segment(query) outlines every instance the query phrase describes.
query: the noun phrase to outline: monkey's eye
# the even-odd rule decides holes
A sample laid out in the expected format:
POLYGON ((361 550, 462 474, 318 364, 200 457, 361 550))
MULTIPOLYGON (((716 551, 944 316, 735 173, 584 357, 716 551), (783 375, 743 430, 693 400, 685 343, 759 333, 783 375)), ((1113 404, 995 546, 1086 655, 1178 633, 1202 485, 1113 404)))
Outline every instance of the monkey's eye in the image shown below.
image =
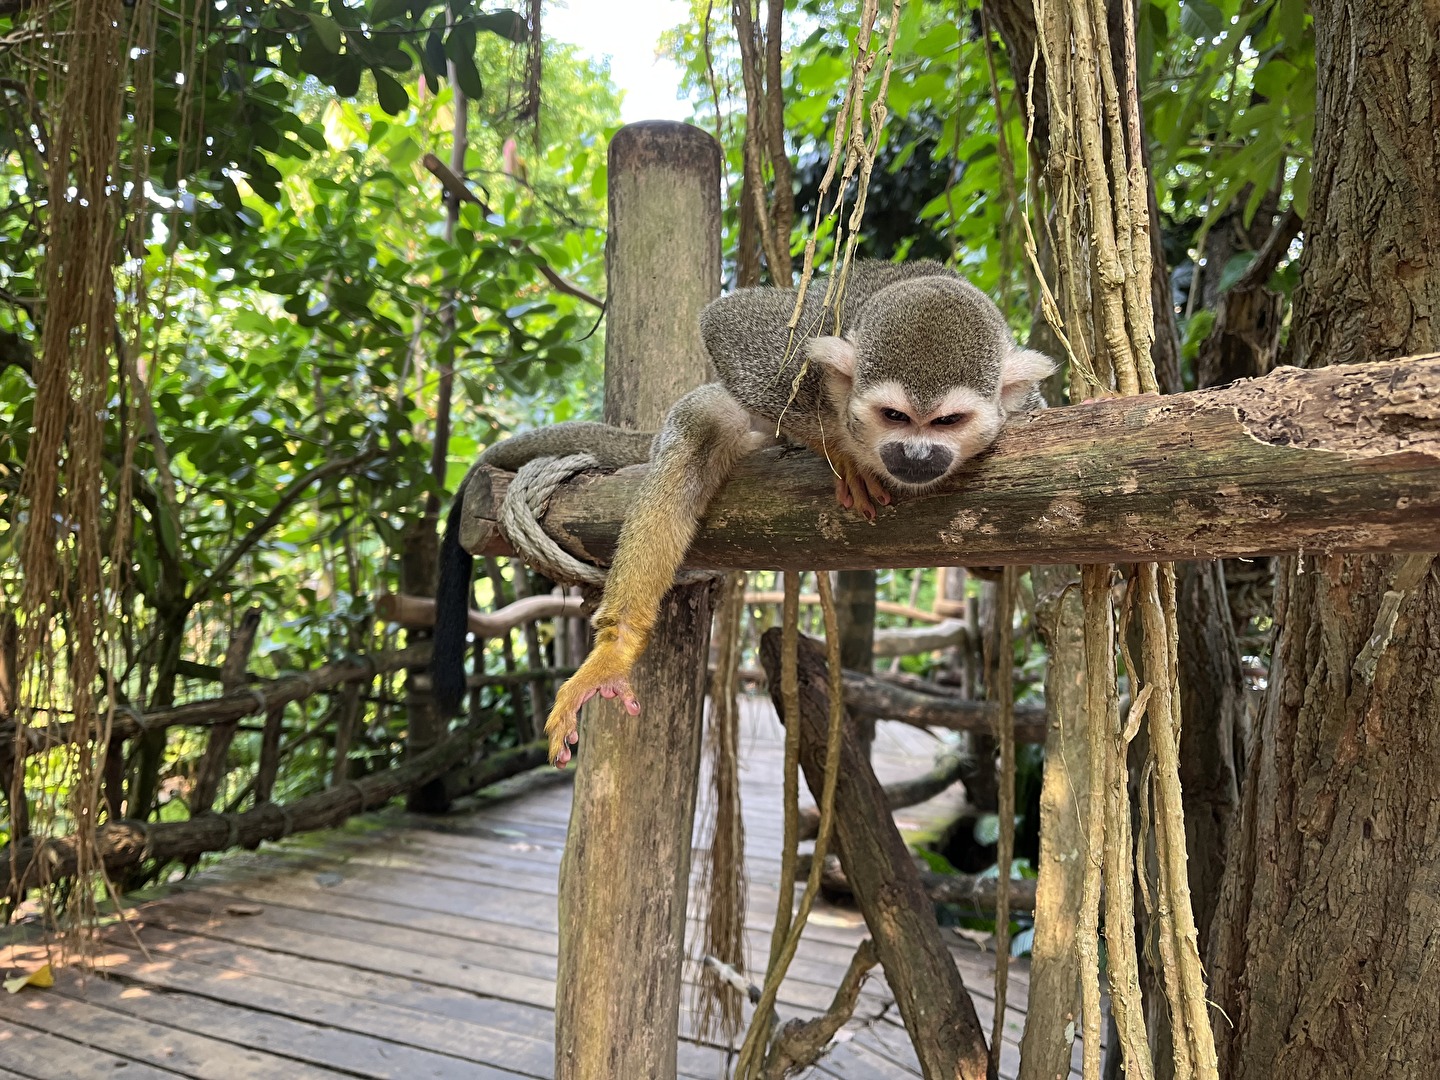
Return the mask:
POLYGON ((909 423, 910 417, 903 412, 892 408, 881 408, 881 414, 885 419, 895 423, 909 423))
POLYGON ((946 427, 951 426, 967 421, 970 414, 963 412, 944 415, 931 421, 932 426, 946 427))

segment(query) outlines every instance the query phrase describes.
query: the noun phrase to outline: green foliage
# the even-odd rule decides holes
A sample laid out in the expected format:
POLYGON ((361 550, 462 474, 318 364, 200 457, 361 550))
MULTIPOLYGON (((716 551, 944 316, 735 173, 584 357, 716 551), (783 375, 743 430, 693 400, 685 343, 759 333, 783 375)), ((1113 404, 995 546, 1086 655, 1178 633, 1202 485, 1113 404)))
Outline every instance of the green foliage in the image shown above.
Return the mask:
MULTIPOLYGON (((593 292, 603 292, 604 144, 618 122, 618 94, 606 78, 564 46, 546 47, 542 92, 548 102, 538 127, 515 114, 516 47, 529 31, 516 13, 460 2, 448 24, 441 3, 377 0, 367 8, 300 1, 289 5, 258 3, 214 9, 199 37, 162 18, 155 56, 155 126, 148 184, 131 184, 128 247, 116 240, 117 286, 142 298, 126 316, 127 347, 144 367, 153 422, 134 449, 132 557, 112 607, 124 617, 114 675, 126 699, 143 706, 157 690, 157 661, 172 646, 188 664, 218 664, 237 613, 258 604, 265 614, 250 670, 265 678, 398 644, 375 619, 373 598, 396 589, 401 540, 431 496, 444 497, 480 449, 516 424, 594 411, 599 354, 594 310, 551 289, 539 272, 541 261, 593 292), (421 163, 426 152, 448 161, 454 124, 453 93, 437 48, 471 96, 464 174, 486 206, 463 205, 450 238, 439 184, 421 163), (446 477, 430 477, 440 365, 454 365, 455 387, 446 477), (522 147, 523 177, 503 172, 500 149, 512 137, 522 147), (167 627, 178 611, 185 627, 178 640, 167 627)), ((0 616, 19 597, 16 546, 27 523, 17 500, 33 418, 34 382, 18 358, 38 351, 39 258, 47 226, 43 139, 23 123, 29 83, 43 117, 46 73, 14 49, 0 59, 0 391, 0 616)), ((328 772, 325 720, 333 704, 322 696, 287 710, 287 763, 275 797, 317 789, 328 772)), ((397 687, 383 690, 353 750, 352 770, 390 764, 405 728, 397 687)), ((185 788, 203 743, 176 730, 166 746, 162 814, 183 813, 185 788)), ((136 406, 132 387, 114 384, 106 450, 112 486, 125 459, 124 426, 136 406)), ((230 800, 243 794, 258 752, 259 732, 242 730, 231 750, 230 800)), ((214 680, 180 678, 175 699, 216 694, 214 680)), ((0 17, 0 32, 28 17, 0 17)))
POLYGON ((1153 0, 1142 7, 1140 55, 1151 57, 1145 92, 1145 107, 1162 207, 1175 219, 1200 218, 1199 236, 1238 200, 1247 226, 1270 191, 1279 188, 1303 218, 1308 211, 1310 166, 1314 129, 1315 69, 1313 25, 1304 0, 1220 0, 1153 0))

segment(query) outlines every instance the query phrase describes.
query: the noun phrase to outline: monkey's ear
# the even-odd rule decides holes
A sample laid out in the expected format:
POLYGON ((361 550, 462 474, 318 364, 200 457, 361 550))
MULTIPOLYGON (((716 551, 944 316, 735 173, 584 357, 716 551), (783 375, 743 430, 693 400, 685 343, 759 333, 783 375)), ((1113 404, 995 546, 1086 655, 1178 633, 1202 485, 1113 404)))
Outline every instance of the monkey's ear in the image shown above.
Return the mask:
POLYGON ((808 355, 809 359, 822 365, 830 371, 848 380, 853 380, 857 356, 855 343, 846 337, 825 336, 812 339, 807 343, 808 355))
POLYGON ((1000 394, 1002 407, 1007 413, 1020 410, 1029 406, 1040 382, 1051 375, 1056 369, 1055 363, 1042 353, 1028 349, 1012 348, 1007 354, 1002 364, 1000 394))

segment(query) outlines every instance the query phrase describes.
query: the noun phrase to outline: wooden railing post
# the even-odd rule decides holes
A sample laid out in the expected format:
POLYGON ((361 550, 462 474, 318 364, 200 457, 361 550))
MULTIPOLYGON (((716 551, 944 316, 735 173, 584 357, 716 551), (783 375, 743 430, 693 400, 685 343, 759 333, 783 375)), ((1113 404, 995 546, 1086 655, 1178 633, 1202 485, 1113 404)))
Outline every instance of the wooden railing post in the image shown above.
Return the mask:
MULTIPOLYGON (((668 1079, 675 1074, 691 838, 701 740, 702 706, 711 611, 708 585, 673 588, 664 603, 648 649, 631 676, 643 712, 634 718, 612 702, 594 700, 585 710, 567 847, 560 872, 556 1055, 556 1080, 668 1079)), ((718 294, 720 274, 720 148, 713 138, 696 127, 672 122, 646 122, 621 128, 609 147, 609 213, 605 420, 624 427, 655 430, 676 398, 708 377, 697 326, 700 310, 718 294)))

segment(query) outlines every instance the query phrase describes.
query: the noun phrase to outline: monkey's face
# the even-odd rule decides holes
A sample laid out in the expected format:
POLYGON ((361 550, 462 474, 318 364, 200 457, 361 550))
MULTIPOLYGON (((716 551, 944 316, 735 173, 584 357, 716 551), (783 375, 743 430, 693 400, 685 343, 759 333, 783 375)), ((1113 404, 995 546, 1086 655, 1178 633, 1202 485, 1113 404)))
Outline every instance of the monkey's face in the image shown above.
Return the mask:
POLYGON ((973 286, 949 276, 908 279, 880 290, 866 303, 857 327, 848 336, 818 338, 811 342, 809 356, 824 366, 829 400, 839 412, 850 454, 888 486, 899 492, 922 493, 943 484, 963 463, 994 444, 1008 413, 1029 407, 1038 383, 1053 371, 1053 362, 1039 353, 1017 348, 997 307, 973 286))
POLYGON ((847 409, 846 428, 856 455, 893 489, 919 494, 941 484, 964 462, 992 445, 1005 419, 998 402, 968 387, 953 387, 937 400, 918 400, 915 391, 897 380, 887 380, 861 388, 852 386, 847 409))

